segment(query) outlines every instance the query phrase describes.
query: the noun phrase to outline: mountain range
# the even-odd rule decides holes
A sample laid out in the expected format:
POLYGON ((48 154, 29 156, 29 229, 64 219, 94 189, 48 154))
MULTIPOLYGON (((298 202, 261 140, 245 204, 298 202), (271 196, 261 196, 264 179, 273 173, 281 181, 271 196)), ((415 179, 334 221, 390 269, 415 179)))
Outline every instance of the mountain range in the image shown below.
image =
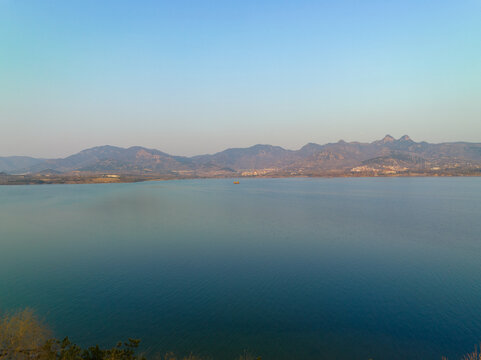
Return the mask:
POLYGON ((257 145, 246 148, 231 148, 215 154, 188 157, 171 155, 158 150, 139 147, 122 148, 108 145, 91 148, 65 158, 55 159, 40 159, 28 157, 0 157, 0 172, 12 174, 104 174, 163 175, 203 177, 224 176, 312 176, 330 174, 361 174, 379 173, 383 174, 409 172, 464 171, 481 171, 481 143, 458 142, 434 144, 423 142, 416 142, 406 135, 396 140, 387 134, 383 139, 368 143, 339 141, 322 145, 313 143, 309 143, 297 150, 289 150, 278 146, 266 145, 257 145))

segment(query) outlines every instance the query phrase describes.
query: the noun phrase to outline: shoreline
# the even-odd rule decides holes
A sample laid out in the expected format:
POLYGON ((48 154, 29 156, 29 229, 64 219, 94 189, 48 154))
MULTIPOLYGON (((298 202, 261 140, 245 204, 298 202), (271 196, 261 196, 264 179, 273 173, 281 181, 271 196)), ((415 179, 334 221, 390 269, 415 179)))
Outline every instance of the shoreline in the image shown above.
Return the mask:
POLYGON ((53 176, 21 175, 0 175, 0 186, 40 185, 71 184, 105 184, 134 183, 150 181, 184 180, 205 179, 231 179, 235 180, 250 179, 271 179, 294 178, 392 178, 407 177, 412 178, 427 177, 431 178, 440 177, 481 177, 481 171, 466 171, 464 172, 440 172, 436 173, 420 172, 414 172, 390 174, 382 173, 336 173, 329 173, 306 175, 286 175, 276 174, 252 176, 186 176, 164 175, 153 176, 131 175, 117 175, 113 177, 109 174, 75 175, 57 175, 53 176))

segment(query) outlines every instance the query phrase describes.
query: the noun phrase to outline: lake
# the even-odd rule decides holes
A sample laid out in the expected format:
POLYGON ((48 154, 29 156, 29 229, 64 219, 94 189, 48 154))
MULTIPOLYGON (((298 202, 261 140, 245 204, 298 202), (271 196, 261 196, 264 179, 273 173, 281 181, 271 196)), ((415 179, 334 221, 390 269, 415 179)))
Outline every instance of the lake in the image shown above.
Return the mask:
POLYGON ((481 178, 341 178, 337 179, 241 179, 239 186, 228 179, 164 181, 129 184, 16 186, 0 186, 0 311, 31 307, 50 324, 57 337, 69 336, 73 341, 83 345, 98 343, 105 346, 130 337, 142 339, 142 350, 150 354, 172 351, 183 354, 191 352, 217 359, 234 359, 246 350, 267 359, 440 359, 443 354, 455 359, 481 342, 481 178))

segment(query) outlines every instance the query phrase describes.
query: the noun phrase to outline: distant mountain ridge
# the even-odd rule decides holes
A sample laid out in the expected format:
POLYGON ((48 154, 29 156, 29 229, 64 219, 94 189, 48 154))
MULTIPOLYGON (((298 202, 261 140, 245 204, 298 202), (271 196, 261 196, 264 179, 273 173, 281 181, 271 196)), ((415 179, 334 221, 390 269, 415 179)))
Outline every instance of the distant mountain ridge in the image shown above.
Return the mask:
POLYGON ((481 169, 481 143, 460 142, 433 144, 425 142, 416 142, 406 135, 397 139, 387 134, 383 139, 368 143, 339 141, 322 145, 310 142, 298 150, 290 150, 277 146, 260 144, 245 148, 232 148, 213 154, 188 157, 171 155, 158 150, 138 146, 124 148, 107 145, 91 148, 61 159, 39 159, 24 157, 0 157, 0 172, 23 174, 46 173, 141 174, 163 174, 207 177, 237 175, 251 176, 262 175, 298 175, 307 176, 339 171, 355 173, 423 171, 445 169, 481 169))
POLYGON ((45 161, 45 159, 40 159, 31 157, 23 156, 10 156, 6 157, 0 157, 0 172, 9 172, 32 167, 33 166, 41 163, 45 161))

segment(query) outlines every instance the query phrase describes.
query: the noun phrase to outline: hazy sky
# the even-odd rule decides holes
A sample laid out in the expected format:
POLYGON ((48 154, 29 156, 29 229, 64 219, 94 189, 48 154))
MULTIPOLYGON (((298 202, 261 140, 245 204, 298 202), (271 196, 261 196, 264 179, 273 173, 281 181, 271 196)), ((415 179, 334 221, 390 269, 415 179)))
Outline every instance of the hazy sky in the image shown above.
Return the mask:
POLYGON ((140 145, 182 155, 216 152, 228 147, 243 147, 262 142, 295 149, 309 142, 333 142, 339 139, 369 141, 383 137, 387 132, 398 138, 406 133, 414 139, 435 142, 461 140, 481 142, 481 0, 326 1, 302 0, 173 0, 169 1, 111 0, 0 0, 0 155, 66 156, 85 148, 105 144, 123 146, 140 145))

